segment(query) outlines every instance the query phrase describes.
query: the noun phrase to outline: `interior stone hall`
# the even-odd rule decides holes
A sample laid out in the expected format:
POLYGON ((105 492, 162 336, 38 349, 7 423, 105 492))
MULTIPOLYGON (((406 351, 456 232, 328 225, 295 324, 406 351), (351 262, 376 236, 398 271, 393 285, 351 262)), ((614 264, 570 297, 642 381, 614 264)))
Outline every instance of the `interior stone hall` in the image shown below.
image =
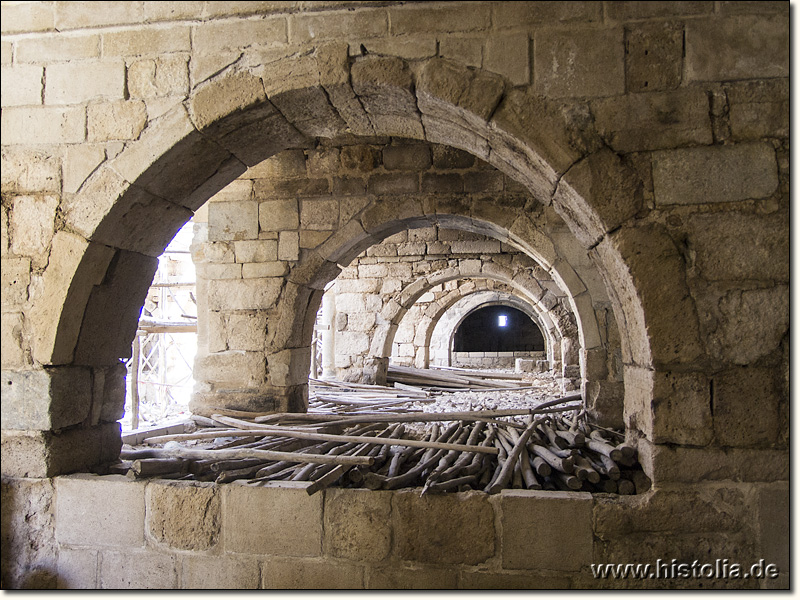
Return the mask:
POLYGON ((2 561, 2 589, 790 589, 790 382, 789 1, 144 1, 2 1, 2 34, 2 561), (139 378, 155 351, 150 333, 192 332, 184 420, 152 424, 141 416, 139 378), (158 282, 169 251, 184 256, 196 279, 158 282), (154 306, 176 300, 180 322, 166 322, 154 306), (185 250, 170 250, 183 230, 191 237, 185 250), (188 300, 163 290, 184 287, 188 300))

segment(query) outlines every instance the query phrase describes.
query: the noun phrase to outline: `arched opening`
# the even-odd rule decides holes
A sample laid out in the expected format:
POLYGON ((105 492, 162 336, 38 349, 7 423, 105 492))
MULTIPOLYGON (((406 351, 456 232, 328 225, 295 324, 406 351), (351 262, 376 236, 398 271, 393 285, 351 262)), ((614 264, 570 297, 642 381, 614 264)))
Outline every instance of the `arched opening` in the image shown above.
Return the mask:
MULTIPOLYGON (((348 220, 343 220, 326 240, 288 259, 289 273, 254 286, 243 286, 249 303, 279 307, 273 322, 268 324, 270 346, 260 360, 264 376, 246 393, 232 392, 225 401, 234 408, 285 408, 302 411, 313 323, 325 284, 347 263, 377 240, 407 228, 438 224, 490 235, 536 259, 572 293, 569 302, 579 320, 578 333, 584 354, 602 347, 590 295, 536 221, 543 216, 541 201, 557 198, 556 207, 581 242, 597 245, 591 256, 601 265, 613 265, 615 279, 606 275, 604 280, 620 292, 608 291, 613 304, 627 325, 621 338, 624 356, 640 366, 652 362, 637 293, 616 245, 603 241, 604 232, 636 206, 635 187, 621 189, 616 215, 600 217, 564 179, 556 192, 556 177, 582 154, 563 139, 565 154, 559 156, 552 145, 539 157, 534 139, 520 144, 512 132, 522 127, 513 119, 503 126, 462 118, 476 107, 461 107, 458 99, 439 98, 438 77, 465 77, 475 85, 480 72, 455 70, 445 61, 433 60, 422 70, 416 90, 420 108, 427 116, 433 141, 445 142, 483 158, 529 188, 535 200, 484 201, 441 195, 425 200, 411 197, 399 206, 377 196, 348 220), (484 142, 465 141, 457 132, 464 125, 482 135, 484 142), (626 302, 619 300, 624 287, 626 302), (584 323, 580 315, 593 317, 584 323)), ((70 309, 80 311, 81 302, 91 305, 88 295, 98 293, 85 283, 99 280, 117 290, 130 287, 127 276, 114 276, 107 266, 116 253, 135 252, 157 255, 177 229, 203 201, 234 178, 284 147, 312 147, 312 139, 297 132, 316 128, 311 122, 295 122, 296 129, 286 129, 283 117, 274 107, 282 104, 280 91, 267 103, 260 78, 241 72, 228 72, 199 88, 190 102, 189 116, 181 108, 164 115, 110 164, 101 166, 88 180, 65 215, 75 230, 93 241, 86 243, 74 239, 76 252, 65 270, 72 283, 70 309), (81 201, 92 201, 109 209, 90 214, 80 213, 81 201), (158 228, 124 227, 144 213, 143 223, 158 220, 158 228), (227 91, 235 88, 241 91, 232 105, 227 91), (188 164, 186 155, 204 157, 188 164), (213 138, 220 144, 211 148, 206 139, 213 138), (171 203, 159 199, 165 196, 177 199, 171 203), (277 136, 273 125, 284 127, 277 136)), ((59 325, 53 337, 43 330, 37 339, 36 354, 46 363, 70 361, 73 347, 89 347, 93 340, 87 328, 77 330, 65 310, 52 314, 59 325)), ((601 154, 595 159, 584 159, 582 170, 602 167, 611 178, 624 179, 632 176, 610 157, 601 154)), ((366 58, 353 64, 353 69, 381 63, 412 76, 402 61, 366 58)), ((278 233, 277 252, 298 246, 297 235, 278 233)), ((380 82, 382 93, 409 95, 407 84, 380 82)), ((367 102, 371 120, 384 113, 384 101, 367 102)), ((194 398, 216 404, 215 390, 201 388, 194 398)), ((131 330, 135 327, 134 310, 115 320, 131 330)), ((209 301, 219 301, 222 285, 209 286, 209 301)), ((218 365, 219 371, 236 372, 236 362, 218 365)), ((503 105, 509 107, 519 99, 511 93, 503 105)), ((366 69, 362 77, 383 77, 366 69)), ((284 102, 295 92, 286 88, 284 102)), ((392 128, 378 129, 382 133, 393 133, 392 128)), ((200 327, 200 340, 208 334, 200 327)), ((87 309, 82 321, 92 316, 87 309)))
POLYGON ((527 315, 510 306, 497 305, 477 309, 467 316, 455 331, 453 342, 453 351, 458 353, 465 352, 488 352, 492 353, 525 352, 543 352, 545 348, 544 337, 540 329, 527 315))

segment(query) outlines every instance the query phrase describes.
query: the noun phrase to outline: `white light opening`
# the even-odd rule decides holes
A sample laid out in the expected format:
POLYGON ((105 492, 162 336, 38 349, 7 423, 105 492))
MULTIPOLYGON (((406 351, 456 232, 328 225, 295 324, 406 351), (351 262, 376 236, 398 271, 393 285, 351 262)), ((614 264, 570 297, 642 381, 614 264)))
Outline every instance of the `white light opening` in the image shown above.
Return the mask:
POLYGON ((498 315, 498 326, 501 327, 506 327, 507 325, 507 319, 508 319, 507 315, 498 315))

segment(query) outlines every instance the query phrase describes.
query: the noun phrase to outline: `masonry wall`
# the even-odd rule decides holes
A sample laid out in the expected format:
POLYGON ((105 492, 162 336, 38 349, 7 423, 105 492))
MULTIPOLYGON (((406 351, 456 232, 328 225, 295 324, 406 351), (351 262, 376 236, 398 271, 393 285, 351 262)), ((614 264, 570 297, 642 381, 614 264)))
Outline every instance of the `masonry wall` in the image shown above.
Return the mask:
POLYGON ((788 530, 775 527, 789 518, 786 484, 705 483, 688 491, 682 487, 667 488, 640 496, 617 497, 576 493, 505 490, 494 497, 478 492, 421 496, 418 490, 378 491, 331 488, 309 497, 304 483, 271 483, 264 487, 207 484, 158 480, 135 482, 121 476, 74 475, 45 481, 18 480, 4 488, 3 502, 14 504, 16 519, 35 517, 38 539, 9 536, 4 543, 16 553, 8 561, 4 576, 13 586, 104 589, 552 589, 657 588, 675 589, 724 588, 767 589, 787 586, 789 561, 788 530), (748 580, 670 577, 665 569, 658 580, 594 578, 590 567, 594 563, 621 562, 663 563, 712 564, 721 556, 749 567, 762 559, 782 573, 778 577, 748 580))

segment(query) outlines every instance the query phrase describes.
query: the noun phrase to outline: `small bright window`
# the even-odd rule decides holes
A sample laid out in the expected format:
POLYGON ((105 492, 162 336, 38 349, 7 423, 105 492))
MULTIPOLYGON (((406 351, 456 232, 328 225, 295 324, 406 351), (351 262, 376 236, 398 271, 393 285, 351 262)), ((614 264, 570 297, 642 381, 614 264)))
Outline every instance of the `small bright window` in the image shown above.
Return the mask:
POLYGON ((507 315, 498 315, 498 326, 501 327, 506 327, 507 325, 507 319, 508 319, 507 315))

